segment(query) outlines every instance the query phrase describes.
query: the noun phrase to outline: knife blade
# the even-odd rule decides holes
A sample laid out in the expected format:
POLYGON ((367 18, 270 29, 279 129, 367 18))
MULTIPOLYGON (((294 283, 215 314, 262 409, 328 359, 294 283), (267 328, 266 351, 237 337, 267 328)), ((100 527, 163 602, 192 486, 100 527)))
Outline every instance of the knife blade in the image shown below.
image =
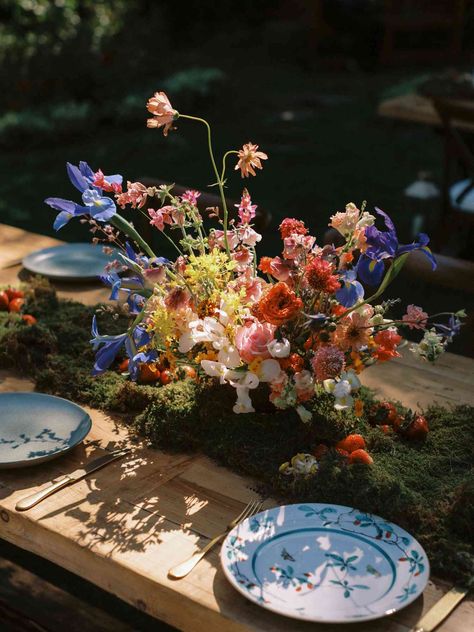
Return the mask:
POLYGON ((104 455, 90 462, 83 467, 78 469, 73 472, 62 477, 57 481, 52 483, 45 488, 37 492, 27 496, 17 502, 15 509, 18 511, 25 511, 33 507, 43 500, 61 489, 82 479, 93 472, 118 459, 130 452, 130 448, 125 448, 104 455))
POLYGON ((432 632, 454 609, 467 594, 469 590, 455 586, 439 600, 432 607, 418 622, 413 629, 413 632, 432 632))

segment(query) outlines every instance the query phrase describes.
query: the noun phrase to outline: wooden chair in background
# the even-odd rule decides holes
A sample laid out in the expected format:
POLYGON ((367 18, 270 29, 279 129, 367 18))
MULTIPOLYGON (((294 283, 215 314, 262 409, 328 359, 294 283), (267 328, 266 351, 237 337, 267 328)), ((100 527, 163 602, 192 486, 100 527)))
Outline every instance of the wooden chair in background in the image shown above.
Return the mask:
POLYGON ((404 62, 427 62, 459 58, 462 48, 462 40, 467 0, 385 0, 383 20, 384 30, 384 38, 380 58, 381 64, 390 64, 404 62), (420 47, 420 42, 427 42, 420 47), (416 46, 412 45, 416 39, 416 46))
POLYGON ((446 245, 451 234, 457 230, 470 231, 474 226, 474 158, 473 145, 469 141, 469 136, 458 129, 457 125, 461 122, 469 125, 474 125, 474 102, 436 98, 433 102, 443 124, 445 164, 442 190, 443 202, 442 215, 435 236, 435 247, 439 252, 446 245))

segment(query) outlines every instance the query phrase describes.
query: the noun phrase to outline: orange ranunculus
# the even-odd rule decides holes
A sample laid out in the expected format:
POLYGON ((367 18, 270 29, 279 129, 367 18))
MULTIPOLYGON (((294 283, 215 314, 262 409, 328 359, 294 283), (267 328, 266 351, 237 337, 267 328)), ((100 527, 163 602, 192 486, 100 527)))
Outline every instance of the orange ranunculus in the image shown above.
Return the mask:
POLYGON ((303 305, 302 300, 290 289, 286 283, 282 282, 278 282, 261 298, 258 304, 258 311, 259 317, 273 325, 279 326, 292 319, 299 313, 303 305))
POLYGON ((378 332, 374 337, 374 341, 378 346, 374 354, 378 361, 383 362, 396 357, 401 357, 397 350, 397 346, 401 343, 402 337, 393 329, 386 329, 378 332))
POLYGON ((265 274, 271 274, 271 264, 273 260, 271 257, 270 257, 265 256, 261 257, 260 262, 258 268, 260 270, 265 274))
POLYGON ((298 373, 304 369, 304 358, 296 353, 292 353, 289 357, 285 358, 279 358, 280 367, 285 371, 289 369, 296 373, 298 373))

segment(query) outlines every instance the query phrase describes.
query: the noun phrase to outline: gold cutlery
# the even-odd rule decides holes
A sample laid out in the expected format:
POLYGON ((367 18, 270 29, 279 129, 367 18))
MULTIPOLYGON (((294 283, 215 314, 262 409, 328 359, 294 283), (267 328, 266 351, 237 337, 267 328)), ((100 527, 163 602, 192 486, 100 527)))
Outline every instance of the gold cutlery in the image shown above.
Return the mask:
POLYGON ((18 501, 15 508, 18 511, 25 511, 33 507, 46 498, 63 488, 80 480, 93 472, 126 455, 131 450, 128 448, 112 452, 95 459, 83 467, 76 470, 70 474, 63 476, 57 481, 52 483, 45 488, 18 501))
POLYGON ((201 559, 221 540, 226 536, 228 532, 244 520, 259 512, 262 508, 263 502, 258 500, 250 501, 240 514, 228 524, 226 530, 214 538, 201 550, 195 553, 189 558, 183 562, 169 569, 168 576, 173 579, 180 579, 189 574, 201 559))
POLYGON ((413 632, 432 632, 454 609, 462 600, 468 592, 468 590, 460 587, 453 587, 450 591, 443 596, 418 622, 413 629, 413 632))

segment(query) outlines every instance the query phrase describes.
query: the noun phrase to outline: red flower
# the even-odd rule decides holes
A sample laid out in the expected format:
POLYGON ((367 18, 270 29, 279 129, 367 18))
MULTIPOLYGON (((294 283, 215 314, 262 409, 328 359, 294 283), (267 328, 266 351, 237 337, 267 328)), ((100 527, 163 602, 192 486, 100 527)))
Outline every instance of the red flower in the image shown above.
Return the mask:
POLYGON ((300 298, 290 289, 286 283, 282 282, 278 282, 261 298, 258 304, 257 314, 259 318, 274 325, 279 326, 295 317, 301 309, 303 304, 300 298))
POLYGON ((335 293, 341 286, 339 279, 336 275, 333 274, 334 268, 329 262, 317 256, 311 263, 306 266, 305 271, 306 278, 309 284, 313 289, 330 294, 335 293))
POLYGON ((289 237, 294 234, 306 235, 308 233, 308 229, 305 227, 304 222, 296 219, 291 218, 287 218, 282 221, 279 227, 282 239, 289 237))
POLYGON ((374 354, 379 362, 387 361, 395 357, 400 357, 400 355, 395 348, 402 342, 402 337, 393 329, 386 329, 378 332, 374 337, 374 341, 378 346, 378 347, 374 354))

